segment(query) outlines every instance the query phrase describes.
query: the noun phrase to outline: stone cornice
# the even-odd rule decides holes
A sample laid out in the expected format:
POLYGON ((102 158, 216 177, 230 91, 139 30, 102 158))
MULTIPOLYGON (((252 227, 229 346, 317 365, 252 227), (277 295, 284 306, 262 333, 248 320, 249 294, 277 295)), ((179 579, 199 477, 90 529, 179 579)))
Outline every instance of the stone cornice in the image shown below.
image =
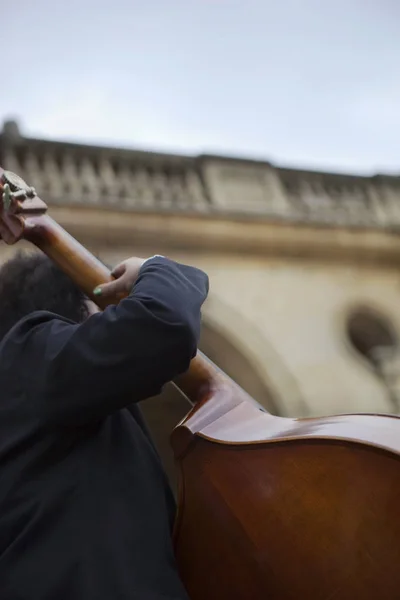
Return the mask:
POLYGON ((359 265, 375 263, 394 266, 400 265, 400 236, 376 230, 358 230, 327 228, 276 222, 254 218, 239 220, 220 216, 216 218, 206 215, 163 214, 145 213, 125 213, 85 208, 74 209, 54 207, 49 214, 79 240, 92 247, 105 249, 111 247, 147 249, 151 252, 169 253, 182 251, 197 254, 227 255, 238 256, 250 255, 254 257, 286 257, 322 261, 350 261, 359 265))

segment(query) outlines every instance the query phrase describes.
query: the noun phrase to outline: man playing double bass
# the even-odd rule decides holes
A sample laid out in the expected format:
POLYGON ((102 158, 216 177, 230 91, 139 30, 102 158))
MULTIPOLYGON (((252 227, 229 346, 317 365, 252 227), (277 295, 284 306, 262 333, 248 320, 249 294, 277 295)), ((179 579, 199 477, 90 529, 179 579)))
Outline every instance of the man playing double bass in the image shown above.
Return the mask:
POLYGON ((97 311, 74 284, 44 255, 37 253, 31 255, 19 254, 1 268, 0 276, 0 600, 182 600, 188 598, 176 570, 171 539, 171 528, 174 517, 174 502, 158 457, 146 430, 136 403, 160 392, 164 384, 186 371, 197 350, 200 329, 201 307, 208 293, 208 278, 202 271, 162 257, 128 259, 114 270, 115 281, 100 287, 95 293, 105 296, 130 292, 117 306, 110 306, 103 312, 97 311))

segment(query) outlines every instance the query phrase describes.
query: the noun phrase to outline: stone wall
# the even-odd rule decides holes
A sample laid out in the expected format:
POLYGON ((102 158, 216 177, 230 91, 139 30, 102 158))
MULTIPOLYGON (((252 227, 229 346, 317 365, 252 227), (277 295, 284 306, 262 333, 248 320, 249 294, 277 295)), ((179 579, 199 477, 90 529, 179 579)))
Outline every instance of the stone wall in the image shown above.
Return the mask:
MULTIPOLYGON (((271 411, 284 415, 312 415, 364 411, 398 412, 396 392, 391 395, 366 358, 359 355, 349 343, 346 326, 350 312, 364 306, 385 316, 400 336, 400 294, 398 270, 400 262, 400 183, 397 177, 358 177, 280 169, 268 163, 206 156, 185 157, 107 148, 99 148, 24 138, 9 124, 0 137, 0 164, 27 179, 51 207, 51 214, 70 232, 111 264, 131 254, 148 255, 161 252, 203 268, 211 275, 211 294, 204 310, 205 325, 202 343, 214 359, 271 411)), ((397 386, 396 360, 392 385, 397 386)), ((10 250, 3 247, 1 258, 10 250)))

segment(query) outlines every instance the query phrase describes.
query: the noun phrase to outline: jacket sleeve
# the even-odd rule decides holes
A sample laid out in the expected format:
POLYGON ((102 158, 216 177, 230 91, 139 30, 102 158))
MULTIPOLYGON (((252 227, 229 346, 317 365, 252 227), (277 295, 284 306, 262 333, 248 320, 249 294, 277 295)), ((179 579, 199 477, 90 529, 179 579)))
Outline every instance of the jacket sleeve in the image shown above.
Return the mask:
POLYGON ((81 324, 73 324, 58 318, 52 318, 32 328, 26 340, 25 352, 36 354, 34 378, 30 389, 35 399, 41 398, 43 414, 52 423, 82 423, 101 417, 130 404, 160 393, 165 384, 188 369, 191 359, 196 355, 200 332, 201 307, 208 293, 208 278, 203 272, 196 268, 178 264, 166 258, 155 257, 144 264, 130 296, 115 306, 108 307, 104 312, 93 315, 81 324))

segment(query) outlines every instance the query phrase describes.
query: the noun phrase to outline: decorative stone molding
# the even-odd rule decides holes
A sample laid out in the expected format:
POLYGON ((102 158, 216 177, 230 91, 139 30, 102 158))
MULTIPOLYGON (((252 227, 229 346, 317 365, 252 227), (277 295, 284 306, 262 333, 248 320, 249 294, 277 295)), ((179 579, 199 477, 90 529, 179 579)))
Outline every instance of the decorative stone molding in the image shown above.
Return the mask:
POLYGON ((134 249, 150 255, 156 253, 168 255, 176 251, 217 255, 250 256, 304 259, 308 261, 325 261, 357 263, 359 267, 375 265, 395 267, 400 266, 400 235, 380 229, 341 229, 333 227, 315 227, 296 223, 272 221, 264 218, 252 219, 235 218, 222 214, 192 214, 185 213, 93 210, 90 206, 74 208, 54 205, 49 214, 72 235, 96 252, 101 248, 126 248, 121 253, 121 259, 134 249))
POLYGON ((0 163, 5 168, 16 172, 34 186, 50 205, 88 207, 92 206, 129 212, 220 214, 252 219, 261 217, 278 221, 344 228, 400 230, 400 177, 379 176, 364 177, 277 168, 266 162, 244 160, 210 156, 188 157, 90 146, 25 138, 20 133, 16 123, 6 123, 0 136, 0 163))

